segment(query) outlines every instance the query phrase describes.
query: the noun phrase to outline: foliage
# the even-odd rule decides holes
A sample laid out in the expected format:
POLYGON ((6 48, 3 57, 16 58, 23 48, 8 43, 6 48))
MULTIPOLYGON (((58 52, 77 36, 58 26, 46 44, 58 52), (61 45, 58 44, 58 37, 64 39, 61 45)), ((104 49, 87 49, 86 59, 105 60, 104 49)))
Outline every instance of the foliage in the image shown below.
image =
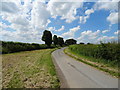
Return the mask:
POLYGON ((40 44, 42 45, 33 43, 31 44, 27 43, 15 42, 8 42, 2 41, 2 52, 3 54, 16 52, 23 51, 27 51, 41 49, 45 49, 48 47, 46 45, 42 44, 40 44))
POLYGON ((67 39, 65 42, 66 45, 69 45, 76 44, 77 41, 73 39, 67 39))
POLYGON ((114 43, 105 43, 107 44, 102 43, 97 45, 91 44, 83 45, 85 44, 73 45, 69 46, 69 49, 74 52, 81 55, 92 57, 98 59, 102 59, 107 62, 113 62, 113 63, 118 65, 120 58, 120 44, 114 43))
POLYGON ((53 38, 53 42, 55 46, 58 44, 58 39, 56 35, 54 35, 53 38))
POLYGON ((61 47, 62 45, 63 47, 64 41, 62 37, 58 37, 58 43, 61 47))
POLYGON ((52 35, 50 31, 46 30, 43 32, 43 34, 42 39, 48 47, 50 47, 52 43, 52 35))
POLYGON ((85 44, 82 42, 78 43, 81 44, 85 44))

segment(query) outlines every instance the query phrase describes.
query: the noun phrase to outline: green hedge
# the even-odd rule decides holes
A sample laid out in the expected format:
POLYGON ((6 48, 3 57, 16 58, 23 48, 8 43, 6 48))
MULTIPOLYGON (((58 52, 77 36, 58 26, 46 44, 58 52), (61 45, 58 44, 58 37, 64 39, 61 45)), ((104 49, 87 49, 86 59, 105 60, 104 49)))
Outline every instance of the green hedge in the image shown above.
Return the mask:
POLYGON ((2 52, 1 51, 2 54, 11 53, 22 51, 27 51, 41 49, 45 49, 48 47, 44 44, 39 44, 31 43, 33 44, 28 43, 14 42, 9 42, 1 41, 2 43, 2 47, 1 45, 2 49, 1 48, 2 52))
POLYGON ((113 61, 117 63, 118 63, 120 59, 120 44, 114 43, 105 43, 107 44, 102 43, 101 44, 95 45, 94 44, 86 45, 78 44, 80 45, 73 45, 69 46, 69 49, 74 52, 78 54, 86 56, 93 57, 97 59, 105 59, 108 63, 109 61, 113 61))

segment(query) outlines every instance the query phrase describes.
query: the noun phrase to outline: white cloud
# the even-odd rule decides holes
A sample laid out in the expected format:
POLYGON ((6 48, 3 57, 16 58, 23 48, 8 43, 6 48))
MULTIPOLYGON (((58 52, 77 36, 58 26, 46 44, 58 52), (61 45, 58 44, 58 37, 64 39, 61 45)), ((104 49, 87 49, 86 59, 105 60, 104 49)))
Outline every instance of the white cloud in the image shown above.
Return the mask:
POLYGON ((17 17, 17 14, 18 16, 21 9, 20 4, 19 6, 19 2, 15 3, 17 2, 0 2, 0 9, 1 7, 0 12, 3 12, 1 13, 0 14, 1 17, 2 15, 2 19, 9 21, 11 19, 15 17, 17 17))
POLYGON ((118 1, 120 0, 105 0, 107 1, 102 0, 98 0, 98 2, 96 2, 95 6, 94 4, 94 9, 97 10, 102 10, 100 9, 109 10, 118 10, 118 1))
POLYGON ((81 16, 79 17, 80 21, 80 23, 84 23, 82 24, 86 23, 87 19, 89 19, 91 14, 95 12, 94 11, 93 9, 87 9, 85 12, 85 16, 81 16))
POLYGON ((8 9, 11 8, 12 8, 12 10, 16 12, 17 13, 11 13, 8 11, 7 11, 4 13, 2 9, 3 14, 2 12, 2 17, 5 21, 6 20, 11 23, 15 24, 16 26, 20 25, 22 26, 23 24, 23 27, 27 25, 33 26, 34 29, 42 28, 45 29, 46 27, 50 22, 50 20, 48 19, 50 16, 50 14, 48 10, 47 11, 47 7, 46 4, 39 2, 35 1, 32 3, 31 4, 29 0, 25 0, 24 3, 24 5, 19 4, 19 1, 18 3, 16 2, 3 2, 4 4, 5 5, 1 7, 6 8, 6 5, 8 9), (18 6, 16 7, 20 10, 19 11, 15 11, 17 9, 13 6, 18 6), (14 5, 9 4, 9 3, 13 3, 14 5))
POLYGON ((109 10, 110 11, 110 15, 106 18, 108 22, 109 20, 110 23, 109 28, 111 28, 112 24, 117 24, 118 22, 118 4, 119 0, 105 0, 107 1, 103 0, 99 0, 95 3, 94 8, 94 10, 109 10))
POLYGON ((109 32, 111 30, 103 30, 102 32, 103 34, 109 32))
MULTIPOLYGON (((103 36, 101 35, 101 31, 99 30, 93 32, 92 30, 89 30, 81 32, 80 37, 77 38, 78 42, 82 42, 86 43, 90 42, 88 43, 100 43, 100 41, 106 42, 115 40, 118 38, 115 36, 103 36)), ((104 29, 104 31, 105 31, 105 30, 104 29)), ((107 31, 107 30, 106 29, 106 31, 107 31)), ((103 32, 102 31, 102 33, 103 33, 103 32)))
POLYGON ((46 28, 50 22, 51 23, 50 19, 47 19, 47 21, 46 28))
POLYGON ((47 7, 46 4, 39 2, 33 2, 34 5, 31 12, 31 21, 33 25, 34 23, 35 27, 38 27, 45 28, 48 21, 48 19, 50 16, 50 14, 48 10, 47 11, 47 7))
POLYGON ((89 15, 95 12, 94 11, 93 9, 89 9, 85 11, 86 16, 87 15, 89 15))
POLYGON ((81 32, 80 37, 77 38, 78 42, 88 42, 93 43, 97 42, 96 39, 98 38, 101 31, 99 30, 98 30, 94 32, 90 30, 85 31, 81 32))
POLYGON ((65 26, 61 26, 61 29, 60 27, 57 31, 55 27, 48 27, 47 30, 52 31, 54 31, 59 32, 64 30, 65 28, 65 26))
POLYGON ((62 31, 66 28, 64 26, 60 26, 62 27, 56 31, 62 31))
POLYGON ((62 36, 72 38, 74 37, 75 32, 79 30, 80 28, 80 26, 76 26, 78 27, 71 28, 68 32, 63 33, 62 36))
POLYGON ((107 18, 107 22, 108 20, 111 24, 115 24, 118 23, 118 12, 112 12, 114 13, 110 13, 110 14, 107 18))
POLYGON ((12 32, 4 29, 0 31, 1 39, 1 40, 10 41, 16 41, 19 40, 17 41, 21 40, 17 38, 20 36, 18 34, 18 32, 12 32))
POLYGON ((3 9, 2 10, 2 14, 1 12, 2 19, 6 20, 11 23, 17 24, 21 25, 20 24, 24 26, 28 24, 29 22, 27 19, 27 15, 28 17, 27 13, 29 12, 24 12, 26 8, 24 10, 24 5, 19 4, 22 3, 18 0, 17 1, 19 2, 14 1, 16 2, 14 2, 10 0, 6 2, 1 2, 2 5, 1 5, 3 9))
POLYGON ((15 3, 11 2, 0 2, 0 7, 2 11, 2 12, 11 13, 15 13, 19 11, 19 9, 15 3))
POLYGON ((51 31, 56 31, 55 27, 48 27, 48 30, 51 31))
POLYGON ((70 23, 76 19, 75 14, 76 16, 76 9, 80 7, 82 7, 83 2, 82 4, 82 2, 77 3, 79 2, 56 2, 56 0, 50 0, 48 4, 48 7, 47 7, 51 14, 54 18, 57 16, 61 16, 61 19, 65 19, 67 23, 70 23))
POLYGON ((2 35, 1 39, 4 40, 20 41, 29 42, 36 42, 40 43, 42 42, 41 39, 42 31, 45 30, 46 26, 50 23, 49 16, 50 15, 48 10, 46 9, 46 5, 42 3, 36 3, 38 2, 31 3, 27 0, 28 1, 25 1, 24 5, 22 5, 18 2, 16 2, 17 0, 16 1, 8 2, 1 2, 5 4, 1 7, 3 8, 2 11, 2 15, 1 13, 2 19, 6 20, 12 24, 8 27, 17 31, 13 31, 13 32, 5 30, 8 26, 2 25, 3 30, 0 33, 0 35, 2 35), (31 8, 31 13, 30 11, 31 8))
POLYGON ((18 25, 27 26, 29 23, 28 19, 26 19, 26 17, 22 15, 18 15, 17 17, 14 17, 7 20, 11 21, 11 23, 17 24, 18 25), (12 20, 10 20, 10 19, 11 19, 12 20))
POLYGON ((118 35, 120 32, 120 30, 116 30, 118 31, 114 32, 115 35, 118 35))
POLYGON ((0 29, 2 30, 6 28, 9 28, 9 25, 4 24, 6 23, 0 22, 0 29))
MULTIPOLYGON (((5 3, 4 4, 0 6, 2 9, 2 14, 0 14, 3 17, 1 18, 11 23, 12 24, 8 27, 15 30, 17 30, 12 32, 4 29, 9 26, 1 25, 4 27, 2 32, 1 30, 0 34, 1 34, 3 38, 1 39, 7 40, 20 41, 24 41, 28 42, 35 41, 42 42, 39 40, 41 40, 40 38, 42 34, 42 31, 46 29, 49 23, 51 23, 49 17, 57 16, 61 16, 61 19, 64 19, 69 23, 75 20, 76 19, 75 14, 76 16, 76 10, 77 8, 82 6, 82 2, 78 3, 78 2, 73 3, 73 2, 68 3, 64 2, 52 2, 55 0, 50 0, 48 4, 46 4, 40 1, 40 0, 29 3, 32 1, 26 0, 22 0, 24 3, 25 4, 21 5, 21 0, 17 0, 15 1, 9 0, 5 0, 1 3, 5 3)), ((48 30, 53 31, 61 31, 65 29, 65 28, 63 25, 60 29, 56 30, 55 27, 49 27, 48 30)))
POLYGON ((86 16, 80 16, 80 23, 81 23, 85 24, 87 20, 90 16, 88 15, 86 16))
POLYGON ((113 41, 117 38, 114 36, 102 36, 98 38, 97 41, 98 41, 101 42, 99 41, 106 42, 110 41, 108 42, 113 41))
POLYGON ((43 34, 37 31, 32 30, 34 31, 18 31, 20 30, 13 32, 14 31, 10 31, 3 29, 5 30, 1 30, 0 32, 1 38, 1 40, 6 41, 13 41, 26 42, 33 43, 31 42, 38 43, 43 43, 41 39, 41 35, 43 34))

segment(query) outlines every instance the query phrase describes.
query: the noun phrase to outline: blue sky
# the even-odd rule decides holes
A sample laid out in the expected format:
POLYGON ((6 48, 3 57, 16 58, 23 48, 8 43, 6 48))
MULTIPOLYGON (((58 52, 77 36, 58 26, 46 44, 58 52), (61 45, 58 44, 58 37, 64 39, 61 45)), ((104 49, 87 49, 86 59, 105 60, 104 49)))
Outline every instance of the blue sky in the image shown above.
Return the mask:
POLYGON ((28 0, 4 1, 4 0, 0 2, 0 7, 2 11, 2 13, 0 13, 0 29, 1 27, 0 33, 1 35, 0 40, 7 41, 14 41, 32 43, 44 43, 41 39, 44 30, 46 30, 46 29, 51 31, 53 35, 57 35, 58 37, 62 37, 65 39, 64 40, 72 38, 76 39, 78 43, 82 42, 86 43, 90 42, 91 43, 98 43, 101 41, 105 42, 117 40, 118 32, 119 32, 118 27, 118 9, 117 4, 118 6, 118 0, 106 0, 107 2, 101 1, 103 0, 99 0, 96 2, 84 2, 84 0, 80 2, 71 2, 67 1, 65 2, 61 2, 57 0, 49 0, 49 2, 40 2, 40 0, 28 0))

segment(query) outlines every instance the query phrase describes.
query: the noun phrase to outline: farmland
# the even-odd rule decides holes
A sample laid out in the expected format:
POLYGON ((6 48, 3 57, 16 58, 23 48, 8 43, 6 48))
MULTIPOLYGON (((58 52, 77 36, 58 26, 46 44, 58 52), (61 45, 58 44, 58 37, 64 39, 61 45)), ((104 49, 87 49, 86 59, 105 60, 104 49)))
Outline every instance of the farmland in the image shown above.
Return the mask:
POLYGON ((40 50, 28 51, 20 52, 8 54, 3 54, 2 57, 2 70, 3 75, 2 80, 3 86, 1 87, 6 88, 57 88, 61 85, 59 85, 59 80, 57 76, 56 75, 55 67, 54 66, 51 57, 51 52, 55 50, 56 49, 42 49, 44 50, 40 50))

